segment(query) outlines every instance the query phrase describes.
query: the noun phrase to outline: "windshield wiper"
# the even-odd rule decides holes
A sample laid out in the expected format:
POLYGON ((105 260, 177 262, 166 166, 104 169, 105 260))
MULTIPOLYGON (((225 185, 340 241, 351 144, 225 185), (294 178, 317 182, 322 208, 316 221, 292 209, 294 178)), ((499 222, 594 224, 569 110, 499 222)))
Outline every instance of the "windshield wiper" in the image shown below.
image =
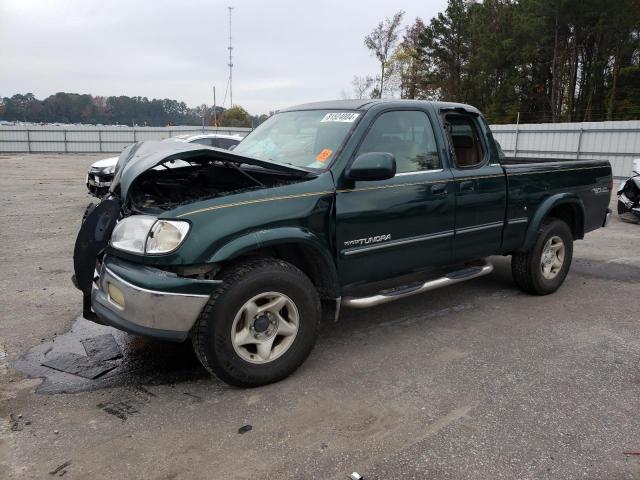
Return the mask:
POLYGON ((283 162, 284 164, 293 166, 294 167, 302 169, 307 172, 312 173, 313 173, 313 170, 311 168, 295 165, 293 163, 287 162, 283 162))
POLYGON ((282 162, 276 161, 270 158, 269 161, 270 162, 277 164, 289 165, 297 169, 300 169, 308 173, 315 173, 313 169, 306 167, 296 165, 290 162, 282 162))

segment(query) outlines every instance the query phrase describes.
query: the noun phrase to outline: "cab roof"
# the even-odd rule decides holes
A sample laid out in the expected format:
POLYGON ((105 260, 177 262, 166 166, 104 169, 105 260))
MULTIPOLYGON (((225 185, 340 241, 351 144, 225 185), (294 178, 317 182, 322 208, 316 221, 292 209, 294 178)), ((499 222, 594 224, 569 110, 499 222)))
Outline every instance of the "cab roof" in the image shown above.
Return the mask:
POLYGON ((409 107, 428 104, 437 110, 463 110, 477 115, 480 114, 479 110, 470 105, 460 103, 435 101, 419 100, 393 99, 352 99, 348 100, 337 100, 307 103, 294 106, 281 110, 281 112, 303 110, 357 110, 366 111, 376 106, 388 104, 397 107, 409 107))

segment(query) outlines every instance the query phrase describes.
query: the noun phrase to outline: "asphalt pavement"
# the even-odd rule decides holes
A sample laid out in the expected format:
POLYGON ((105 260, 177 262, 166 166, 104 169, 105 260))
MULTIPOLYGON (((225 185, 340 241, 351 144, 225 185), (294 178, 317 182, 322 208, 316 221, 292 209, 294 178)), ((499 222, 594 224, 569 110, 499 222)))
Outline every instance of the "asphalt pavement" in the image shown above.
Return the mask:
POLYGON ((73 242, 85 207, 91 201, 83 184, 86 167, 100 155, 0 155, 0 296, 0 479, 85 478, 189 479, 347 479, 354 470, 367 479, 639 479, 640 470, 640 225, 614 220, 575 245, 574 263, 564 286, 552 296, 536 297, 522 293, 512 283, 508 256, 491 259, 497 267, 490 276, 367 310, 344 310, 339 322, 324 325, 317 347, 297 373, 279 383, 255 389, 236 389, 208 376, 187 345, 168 344, 132 336, 80 319, 81 296, 71 283, 73 242), (77 369, 73 375, 41 364, 64 355, 93 357, 99 370, 77 369), (102 351, 110 351, 108 358, 94 359, 102 351))

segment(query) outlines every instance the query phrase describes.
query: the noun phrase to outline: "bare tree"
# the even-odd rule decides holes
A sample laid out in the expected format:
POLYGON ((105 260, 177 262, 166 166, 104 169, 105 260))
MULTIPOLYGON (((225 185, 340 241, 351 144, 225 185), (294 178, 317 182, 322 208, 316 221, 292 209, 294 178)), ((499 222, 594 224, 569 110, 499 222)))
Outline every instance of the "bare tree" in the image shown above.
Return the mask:
POLYGON ((404 11, 400 10, 391 18, 387 18, 379 23, 377 27, 368 35, 364 38, 364 44, 372 53, 380 63, 381 70, 379 88, 377 89, 379 93, 379 98, 381 98, 384 87, 385 71, 389 58, 397 43, 400 24, 404 15, 404 11))
POLYGON ((374 77, 368 76, 363 77, 355 75, 352 81, 353 92, 356 99, 370 98, 371 91, 375 81, 374 77))

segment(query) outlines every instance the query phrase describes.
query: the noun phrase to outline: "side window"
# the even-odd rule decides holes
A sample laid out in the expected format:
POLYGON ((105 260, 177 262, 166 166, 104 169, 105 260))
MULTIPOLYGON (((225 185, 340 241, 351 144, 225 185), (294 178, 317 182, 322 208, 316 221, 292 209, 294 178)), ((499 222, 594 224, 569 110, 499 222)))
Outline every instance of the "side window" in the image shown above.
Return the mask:
POLYGON ((359 154, 373 152, 385 152, 393 154, 396 160, 397 173, 411 172, 441 168, 434 133, 427 115, 423 112, 415 111, 395 111, 384 113, 377 118, 365 138, 359 149, 359 154))
POLYGON ((476 126, 472 117, 460 115, 448 115, 446 118, 451 143, 453 147, 457 166, 461 168, 471 168, 479 165, 483 163, 485 156, 484 149, 476 126))

